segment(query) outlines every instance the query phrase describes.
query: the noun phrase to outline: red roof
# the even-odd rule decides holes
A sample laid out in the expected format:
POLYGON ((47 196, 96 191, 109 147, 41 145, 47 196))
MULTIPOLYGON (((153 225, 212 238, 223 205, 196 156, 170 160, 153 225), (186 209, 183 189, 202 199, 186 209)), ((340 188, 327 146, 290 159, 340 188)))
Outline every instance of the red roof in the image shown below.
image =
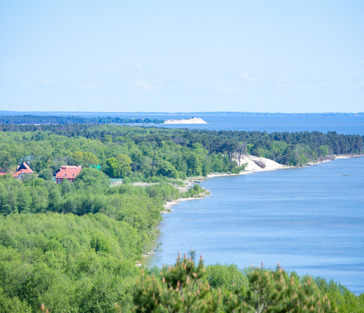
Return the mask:
POLYGON ((19 175, 24 174, 33 174, 34 172, 30 169, 22 169, 18 170, 15 174, 14 172, 13 177, 17 178, 19 175))
POLYGON ((22 162, 22 163, 18 165, 17 170, 18 171, 13 174, 13 178, 14 177, 18 178, 17 177, 22 174, 32 174, 34 173, 26 162, 22 162))
POLYGON ((58 172, 56 174, 56 178, 76 178, 76 177, 81 171, 82 167, 80 166, 62 166, 58 172))

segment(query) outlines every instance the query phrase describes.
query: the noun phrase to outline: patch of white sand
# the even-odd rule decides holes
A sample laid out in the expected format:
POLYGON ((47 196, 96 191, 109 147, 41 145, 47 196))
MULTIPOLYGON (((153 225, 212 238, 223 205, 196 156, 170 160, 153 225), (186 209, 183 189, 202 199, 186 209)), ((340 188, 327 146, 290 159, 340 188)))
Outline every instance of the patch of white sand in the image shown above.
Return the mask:
POLYGON ((203 119, 195 117, 188 119, 179 119, 181 120, 175 119, 167 120, 163 123, 166 124, 208 124, 203 119))
POLYGON ((279 169, 288 168, 288 166, 283 165, 276 162, 270 159, 265 158, 263 157, 259 157, 251 155, 241 155, 240 157, 236 157, 234 158, 236 162, 240 165, 247 164, 244 171, 241 173, 247 172, 266 171, 270 171, 279 169))

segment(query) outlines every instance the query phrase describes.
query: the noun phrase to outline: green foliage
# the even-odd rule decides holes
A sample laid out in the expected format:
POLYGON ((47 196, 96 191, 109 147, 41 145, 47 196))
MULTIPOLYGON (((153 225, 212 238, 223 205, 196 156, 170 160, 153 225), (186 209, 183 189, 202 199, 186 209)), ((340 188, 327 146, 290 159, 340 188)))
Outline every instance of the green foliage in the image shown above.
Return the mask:
POLYGON ((330 304, 327 294, 323 294, 310 277, 300 282, 297 276, 289 274, 279 267, 275 270, 267 270, 259 268, 251 268, 245 278, 233 267, 212 266, 206 273, 202 260, 196 265, 192 258, 187 259, 178 257, 175 265, 163 268, 157 276, 151 275, 142 275, 133 292, 134 312, 250 312, 254 313, 261 312, 335 312, 335 304, 330 304), (228 278, 221 274, 226 272, 228 278))
POLYGON ((110 184, 109 179, 104 173, 94 168, 84 168, 75 180, 75 188, 81 189, 89 187, 104 189, 108 188, 110 184))
POLYGON ((188 189, 188 191, 184 192, 182 195, 182 197, 187 198, 199 196, 203 195, 205 191, 203 188, 201 188, 199 184, 195 184, 194 186, 188 189))
POLYGON ((5 172, 6 172, 10 171, 12 167, 15 167, 16 159, 13 155, 6 150, 2 149, 0 151, 0 169, 1 169, 5 172))
POLYGON ((65 179, 64 179, 61 184, 61 187, 62 195, 65 195, 69 193, 73 190, 74 190, 74 186, 69 180, 65 179))
POLYGON ((168 268, 163 268, 160 274, 161 278, 157 278, 153 276, 146 276, 142 275, 141 279, 138 283, 133 292, 133 300, 135 306, 133 312, 215 312, 217 308, 217 303, 211 295, 209 284, 201 281, 205 271, 202 260, 196 265, 192 259, 182 258, 178 257, 176 264, 168 268))
POLYGON ((225 297, 224 301, 229 308, 239 309, 250 308, 250 312, 330 312, 335 312, 335 308, 330 303, 326 295, 322 295, 310 276, 305 282, 299 282, 294 275, 290 275, 278 266, 275 271, 271 270, 266 270, 262 268, 253 268, 248 272, 247 276, 249 283, 248 287, 238 288, 234 291, 235 296, 231 297, 225 297))
POLYGON ((69 116, 47 116, 25 115, 17 115, 13 116, 0 116, 0 124, 58 124, 62 125, 67 124, 124 124, 132 123, 133 124, 140 123, 162 123, 165 121, 160 119, 140 118, 132 118, 110 117, 91 117, 69 116))
POLYGON ((248 283, 248 280, 244 273, 238 269, 236 265, 231 265, 229 266, 217 264, 215 265, 211 265, 206 268, 206 273, 205 277, 212 289, 225 289, 229 291, 233 291, 236 287, 240 288, 241 287, 247 287, 248 283))
POLYGON ((67 179, 60 185, 41 179, 35 179, 23 182, 12 177, 0 176, 0 209, 4 216, 0 218, 0 285, 5 291, 3 307, 7 309, 9 302, 35 311, 43 301, 52 312, 111 312, 113 303, 121 303, 126 307, 131 306, 130 289, 137 274, 135 263, 144 251, 149 251, 155 240, 155 228, 161 220, 162 205, 174 192, 178 195, 178 191, 168 184, 152 186, 155 192, 148 192, 147 188, 123 185, 116 187, 109 187, 109 182, 105 174, 95 169, 86 168, 72 185, 67 179), (42 214, 40 212, 57 212, 74 214, 58 214, 54 213, 42 214), (39 214, 22 214, 30 212, 39 214))
POLYGON ((334 304, 340 313, 347 313, 351 312, 362 313, 364 312, 364 293, 357 297, 344 286, 342 284, 338 284, 331 280, 328 282, 324 279, 319 277, 314 280, 322 293, 326 293, 328 295, 328 299, 334 304))
POLYGON ((81 151, 75 151, 72 155, 72 162, 75 164, 85 167, 92 165, 97 165, 99 162, 98 158, 92 153, 87 151, 83 152, 81 151))
POLYGON ((47 168, 46 168, 41 171, 40 172, 38 176, 39 178, 43 178, 45 180, 52 180, 52 179, 54 175, 53 171, 51 169, 47 168))
POLYGON ((0 312, 7 313, 17 312, 18 313, 30 313, 32 312, 31 307, 25 302, 27 301, 22 301, 17 297, 7 297, 3 289, 4 288, 0 288, 0 312))
POLYGON ((132 161, 131 159, 128 155, 124 154, 120 154, 116 157, 108 158, 106 161, 106 166, 105 173, 109 175, 111 177, 125 177, 130 174, 132 169, 131 166, 132 161))
POLYGON ((57 214, 39 214, 35 215, 14 215, 0 218, 0 307, 5 308, 0 312, 9 312, 8 307, 19 307, 19 312, 29 312, 29 306, 34 310, 41 307, 41 303, 45 303, 51 312, 111 312, 114 302, 123 303, 131 283, 137 272, 135 261, 140 255, 143 249, 143 244, 137 231, 127 223, 116 221, 102 214, 78 216, 57 214))

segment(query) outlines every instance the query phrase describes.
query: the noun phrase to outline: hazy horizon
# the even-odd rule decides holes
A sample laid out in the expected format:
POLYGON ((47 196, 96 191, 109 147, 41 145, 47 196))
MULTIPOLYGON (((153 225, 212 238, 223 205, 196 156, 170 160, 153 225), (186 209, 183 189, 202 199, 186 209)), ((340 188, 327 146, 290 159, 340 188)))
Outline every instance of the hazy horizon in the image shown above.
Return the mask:
POLYGON ((286 115, 293 114, 297 115, 302 114, 311 114, 315 115, 326 114, 364 114, 364 111, 352 112, 344 112, 346 111, 338 112, 330 111, 324 112, 272 112, 238 111, 175 111, 177 112, 167 111, 74 111, 68 110, 70 111, 52 110, 41 110, 37 111, 33 110, 0 110, 0 113, 6 112, 13 113, 101 113, 106 114, 104 113, 125 114, 190 114, 194 113, 201 114, 214 114, 218 113, 225 114, 235 113, 240 114, 282 114, 286 115))

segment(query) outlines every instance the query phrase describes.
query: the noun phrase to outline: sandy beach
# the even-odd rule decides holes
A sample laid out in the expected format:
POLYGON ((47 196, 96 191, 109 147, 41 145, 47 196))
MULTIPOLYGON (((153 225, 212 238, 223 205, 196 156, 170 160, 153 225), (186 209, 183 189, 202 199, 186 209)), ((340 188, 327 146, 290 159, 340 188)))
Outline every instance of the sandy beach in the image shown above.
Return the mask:
POLYGON ((338 159, 347 159, 351 158, 364 157, 364 155, 353 155, 343 154, 341 155, 332 155, 327 158, 326 159, 314 162, 310 162, 305 165, 308 166, 309 166, 318 164, 331 161, 338 159))
POLYGON ((205 198, 208 194, 209 193, 204 193, 203 195, 195 197, 184 198, 176 199, 178 200, 168 201, 164 206, 164 210, 160 212, 164 214, 166 213, 170 213, 170 208, 175 205, 180 203, 181 202, 193 200, 205 198))
MULTIPOLYGON (((184 182, 186 186, 180 187, 180 191, 186 191, 195 184, 195 181, 202 181, 216 177, 228 176, 245 175, 257 172, 266 171, 271 171, 281 169, 287 169, 291 167, 280 164, 272 160, 266 158, 249 155, 242 155, 239 160, 235 159, 239 165, 247 164, 245 170, 237 174, 221 173, 216 173, 208 174, 207 177, 192 178, 184 182)), ((181 202, 204 198, 209 194, 205 193, 200 196, 196 197, 185 198, 181 198, 176 200, 167 202, 164 206, 164 210, 160 213, 168 213, 171 211, 171 207, 181 202)))
MULTIPOLYGON (((263 157, 259 157, 251 155, 241 155, 239 158, 235 156, 234 160, 240 165, 247 164, 244 171, 237 174, 225 173, 213 173, 209 174, 205 177, 191 178, 185 181, 185 187, 179 187, 180 191, 186 191, 195 184, 195 181, 202 181, 213 178, 218 177, 229 176, 246 175, 258 172, 279 170, 286 169, 300 168, 302 166, 293 166, 283 165, 276 162, 272 160, 263 157)), ((167 213, 171 212, 171 207, 181 202, 186 201, 204 198, 209 194, 204 194, 200 197, 182 198, 172 201, 167 202, 164 206, 162 213, 167 213)), ((364 155, 333 155, 322 161, 312 162, 305 165, 309 166, 338 159, 344 159, 356 157, 363 157, 364 155)))

